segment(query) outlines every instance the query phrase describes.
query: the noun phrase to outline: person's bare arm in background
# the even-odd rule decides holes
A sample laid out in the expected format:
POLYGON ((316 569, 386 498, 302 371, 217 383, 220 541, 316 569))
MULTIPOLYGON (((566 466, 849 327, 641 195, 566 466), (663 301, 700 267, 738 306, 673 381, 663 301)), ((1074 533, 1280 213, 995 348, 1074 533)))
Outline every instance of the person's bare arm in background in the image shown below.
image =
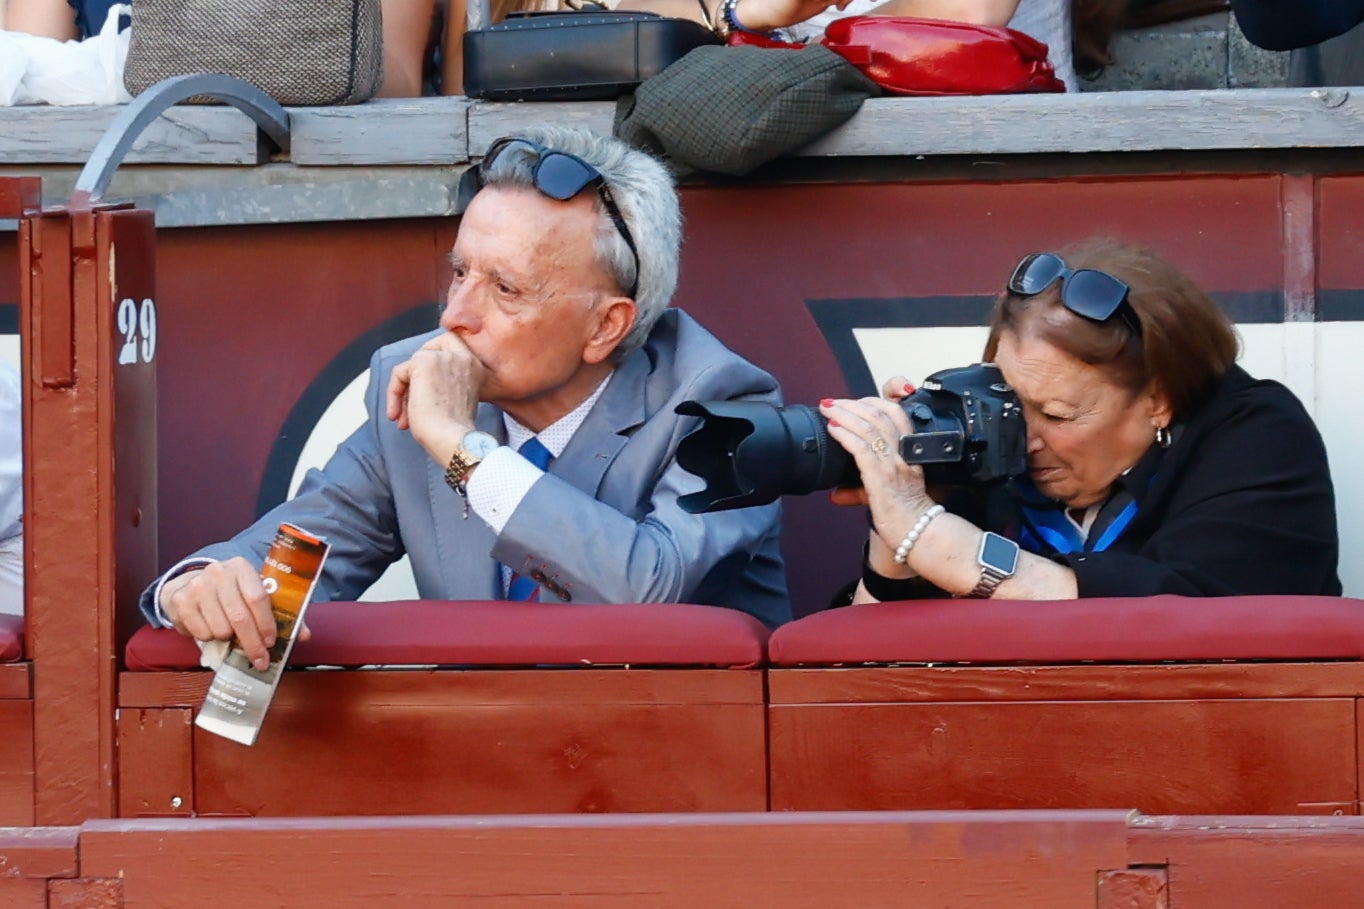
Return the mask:
POLYGON ((79 38, 74 12, 65 0, 8 0, 5 10, 4 20, 6 29, 64 41, 79 38))
POLYGON ((377 94, 380 97, 418 97, 422 95, 423 66, 430 39, 435 0, 382 0, 383 28, 383 57, 384 73, 383 82, 377 94))
MULTIPOLYGON (((1012 18, 1020 0, 889 0, 873 10, 874 14, 960 21, 978 25, 1005 26, 1012 18)), ((735 8, 735 15, 747 28, 762 31, 793 25, 806 20, 830 7, 846 5, 835 0, 742 0, 735 8)), ((664 15, 703 21, 701 5, 694 0, 623 0, 617 8, 649 10, 664 15)), ((715 0, 707 0, 707 7, 714 17, 715 0)))

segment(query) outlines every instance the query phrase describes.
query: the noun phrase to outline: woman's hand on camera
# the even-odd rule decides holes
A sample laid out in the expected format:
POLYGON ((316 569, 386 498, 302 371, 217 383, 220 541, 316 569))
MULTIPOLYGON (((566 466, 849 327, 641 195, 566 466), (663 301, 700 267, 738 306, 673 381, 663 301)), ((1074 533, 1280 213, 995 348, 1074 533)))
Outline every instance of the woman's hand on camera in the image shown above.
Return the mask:
POLYGON ((899 437, 913 433, 909 420, 900 404, 878 398, 865 398, 858 400, 823 400, 819 412, 829 420, 829 434, 855 459, 863 484, 862 490, 836 490, 832 500, 841 504, 864 502, 871 510, 874 532, 894 550, 905 531, 929 508, 935 504, 925 488, 922 468, 905 462, 899 455, 899 437))
POLYGON ((886 400, 898 403, 917 390, 904 376, 897 376, 890 377, 882 386, 882 395, 886 400))
MULTIPOLYGON (((859 486, 854 488, 835 487, 830 493, 830 501, 834 504, 842 506, 857 506, 868 507, 870 504, 864 487, 859 486)), ((915 386, 902 376, 893 376, 882 386, 882 395, 886 400, 898 403, 915 391, 915 386)))

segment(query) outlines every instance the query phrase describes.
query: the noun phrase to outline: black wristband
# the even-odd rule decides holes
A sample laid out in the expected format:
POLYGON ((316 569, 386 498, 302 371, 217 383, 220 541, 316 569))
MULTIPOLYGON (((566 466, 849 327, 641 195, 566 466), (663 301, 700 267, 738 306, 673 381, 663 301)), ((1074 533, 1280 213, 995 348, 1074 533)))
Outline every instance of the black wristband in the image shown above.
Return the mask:
POLYGON ((901 579, 889 578, 878 573, 869 565, 868 547, 864 547, 861 577, 863 586, 869 595, 880 601, 894 601, 912 599, 917 599, 918 585, 914 577, 901 579))

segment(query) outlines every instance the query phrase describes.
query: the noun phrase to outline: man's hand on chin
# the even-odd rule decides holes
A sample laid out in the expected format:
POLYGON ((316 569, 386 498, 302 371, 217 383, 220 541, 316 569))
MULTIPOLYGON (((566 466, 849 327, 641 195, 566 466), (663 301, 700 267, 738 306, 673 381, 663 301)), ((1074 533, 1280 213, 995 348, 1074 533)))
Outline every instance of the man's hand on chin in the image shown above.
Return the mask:
POLYGON ((387 417, 409 432, 438 463, 444 464, 473 427, 480 391, 488 370, 456 334, 447 331, 427 342, 408 360, 393 369, 387 393, 387 417))

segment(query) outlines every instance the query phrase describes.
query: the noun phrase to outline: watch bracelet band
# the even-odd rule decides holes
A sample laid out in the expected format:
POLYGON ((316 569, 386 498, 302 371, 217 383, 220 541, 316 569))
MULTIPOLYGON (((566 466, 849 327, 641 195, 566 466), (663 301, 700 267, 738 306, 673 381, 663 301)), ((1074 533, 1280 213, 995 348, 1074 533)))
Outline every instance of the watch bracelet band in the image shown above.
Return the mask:
POLYGON ((1005 574, 990 566, 981 566, 981 576, 975 587, 967 594, 967 598, 990 598, 1003 580, 1010 576, 1005 574))
POLYGON ((461 447, 453 453, 450 461, 445 470, 444 475, 445 482, 459 495, 467 498, 467 490, 466 481, 481 459, 465 460, 466 451, 461 447))

